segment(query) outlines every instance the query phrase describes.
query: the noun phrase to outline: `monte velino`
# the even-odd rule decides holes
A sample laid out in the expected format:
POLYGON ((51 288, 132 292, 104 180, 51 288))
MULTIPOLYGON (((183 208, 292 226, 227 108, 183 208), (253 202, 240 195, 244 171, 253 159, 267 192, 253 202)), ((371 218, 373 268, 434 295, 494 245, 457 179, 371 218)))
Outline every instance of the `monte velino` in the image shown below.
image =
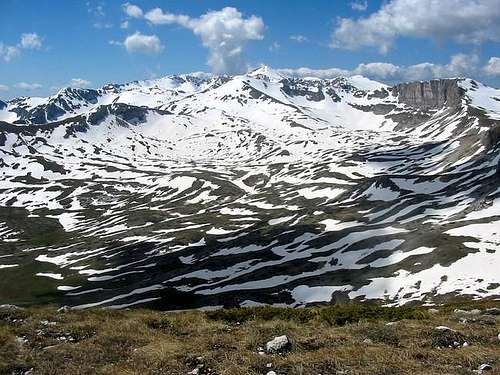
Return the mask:
POLYGON ((81 308, 99 306, 116 307, 139 306, 166 309, 253 305, 262 303, 296 306, 314 303, 377 300, 390 305, 417 302, 437 303, 460 296, 474 299, 500 297, 500 91, 470 79, 458 78, 398 84, 392 87, 358 76, 329 79, 288 77, 264 66, 240 76, 178 75, 147 81, 107 85, 97 90, 66 88, 47 98, 21 97, 0 104, 0 303, 27 304, 53 303, 81 308))

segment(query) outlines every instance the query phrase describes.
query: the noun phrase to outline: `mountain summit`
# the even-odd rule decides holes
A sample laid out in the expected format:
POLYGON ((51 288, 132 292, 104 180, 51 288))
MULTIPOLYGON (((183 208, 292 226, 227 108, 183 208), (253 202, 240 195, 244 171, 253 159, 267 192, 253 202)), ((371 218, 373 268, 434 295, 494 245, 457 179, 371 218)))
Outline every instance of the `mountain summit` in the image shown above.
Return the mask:
POLYGON ((433 302, 459 295, 473 298, 500 296, 500 235, 500 91, 470 79, 442 79, 398 84, 392 87, 358 76, 329 79, 290 77, 263 66, 242 76, 216 76, 205 74, 174 75, 153 80, 107 85, 97 89, 66 88, 47 98, 17 98, 0 104, 0 233, 1 267, 12 303, 45 300, 79 307, 140 305, 172 309, 276 303, 296 306, 321 302, 372 299, 401 304, 417 300, 433 302))

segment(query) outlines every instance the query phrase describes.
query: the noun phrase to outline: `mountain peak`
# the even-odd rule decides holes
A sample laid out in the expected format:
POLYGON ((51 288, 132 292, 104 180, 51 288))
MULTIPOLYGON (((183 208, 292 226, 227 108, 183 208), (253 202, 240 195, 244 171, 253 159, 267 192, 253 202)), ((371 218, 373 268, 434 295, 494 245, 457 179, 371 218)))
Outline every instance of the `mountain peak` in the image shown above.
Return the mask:
POLYGON ((260 67, 253 70, 246 74, 248 76, 256 78, 266 79, 270 81, 279 81, 285 78, 287 78, 286 77, 277 71, 266 65, 261 65, 260 67))

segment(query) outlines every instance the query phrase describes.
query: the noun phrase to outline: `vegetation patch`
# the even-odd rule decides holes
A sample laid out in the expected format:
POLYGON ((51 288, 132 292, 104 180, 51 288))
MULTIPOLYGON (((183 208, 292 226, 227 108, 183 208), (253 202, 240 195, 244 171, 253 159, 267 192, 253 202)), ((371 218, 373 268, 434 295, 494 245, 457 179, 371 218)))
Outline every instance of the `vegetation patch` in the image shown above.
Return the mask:
POLYGON ((312 308, 284 308, 268 306, 260 306, 258 307, 249 307, 243 308, 223 309, 208 311, 205 313, 208 319, 215 320, 220 320, 232 323, 240 323, 252 320, 265 320, 263 321, 278 320, 293 321, 305 323, 311 320, 317 316, 317 311, 312 308))
POLYGON ((370 321, 382 320, 389 321, 397 321, 405 319, 424 319, 428 318, 428 313, 423 308, 411 307, 385 307, 377 305, 368 304, 364 305, 358 304, 349 304, 345 305, 334 305, 330 307, 323 308, 320 312, 321 319, 331 325, 344 325, 350 323, 355 323, 363 320, 370 321))
POLYGON ((500 315, 490 315, 490 307, 500 307, 500 303, 494 301, 487 304, 480 302, 464 305, 464 309, 479 309, 480 313, 464 322, 450 306, 438 306, 431 311, 421 307, 384 307, 373 305, 351 305, 301 308, 255 307, 230 310, 166 312, 142 309, 119 310, 99 309, 57 311, 57 307, 35 307, 22 309, 0 307, 0 374, 22 374, 29 373, 38 375, 95 374, 120 375, 124 374, 169 375, 203 374, 222 375, 262 375, 272 371, 279 375, 353 374, 357 375, 392 374, 471 374, 486 363, 493 367, 489 374, 500 374, 500 315), (289 338, 292 344, 286 351, 271 352, 268 344, 283 336, 289 338), (494 324, 482 324, 481 316, 490 316, 494 324))

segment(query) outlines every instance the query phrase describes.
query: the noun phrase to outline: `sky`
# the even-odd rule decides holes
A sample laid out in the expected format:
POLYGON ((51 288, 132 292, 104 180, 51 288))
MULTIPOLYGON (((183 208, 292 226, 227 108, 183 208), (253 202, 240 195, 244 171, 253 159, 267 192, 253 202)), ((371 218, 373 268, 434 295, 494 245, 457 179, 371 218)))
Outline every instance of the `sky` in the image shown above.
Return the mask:
POLYGON ((388 83, 446 77, 467 76, 496 87, 500 87, 500 0, 285 0, 232 0, 162 0, 124 1, 106 0, 0 0, 0 98, 6 100, 19 96, 48 96, 67 86, 96 88, 105 84, 154 78, 166 75, 202 71, 218 74, 240 74, 264 64, 291 75, 329 77, 360 74, 376 80, 388 83))

